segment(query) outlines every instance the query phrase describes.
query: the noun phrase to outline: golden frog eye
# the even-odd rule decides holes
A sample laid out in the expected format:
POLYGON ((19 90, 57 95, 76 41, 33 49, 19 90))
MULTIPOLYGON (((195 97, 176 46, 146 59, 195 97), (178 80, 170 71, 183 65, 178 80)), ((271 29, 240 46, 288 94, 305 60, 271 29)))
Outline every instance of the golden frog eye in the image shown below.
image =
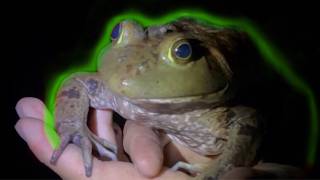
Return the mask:
POLYGON ((194 47, 193 39, 187 37, 183 34, 175 33, 171 33, 173 34, 168 34, 162 41, 159 46, 158 45, 159 51, 160 59, 164 60, 164 62, 170 65, 183 68, 187 66, 192 65, 193 63, 196 59, 194 52, 196 52, 196 49, 193 49, 194 47))

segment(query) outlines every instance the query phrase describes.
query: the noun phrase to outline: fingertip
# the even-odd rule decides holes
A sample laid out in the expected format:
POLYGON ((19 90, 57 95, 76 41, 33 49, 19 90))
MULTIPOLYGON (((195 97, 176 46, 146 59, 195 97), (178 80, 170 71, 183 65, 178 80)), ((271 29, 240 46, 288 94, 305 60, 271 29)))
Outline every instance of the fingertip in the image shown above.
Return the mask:
POLYGON ((20 137, 25 141, 26 141, 28 140, 24 137, 27 135, 25 135, 22 123, 22 120, 18 120, 15 125, 14 127, 20 137))
MULTIPOLYGON (((162 152, 159 147, 152 147, 153 145, 148 146, 149 146, 147 150, 145 151, 141 149, 137 149, 137 152, 133 153, 133 155, 132 160, 135 166, 142 175, 146 177, 151 178, 157 176, 160 172, 162 167, 163 161, 163 156, 162 152)), ((144 143, 138 143, 141 145, 144 143)), ((142 146, 142 147, 146 147, 147 146, 142 146)), ((146 144, 150 144, 149 142, 146 144)))
POLYGON ((15 128, 19 135, 28 143, 36 141, 39 141, 36 139, 41 138, 41 136, 37 130, 34 129, 38 129, 38 126, 40 126, 40 122, 42 121, 38 120, 29 118, 19 119, 15 126, 15 128))
POLYGON ((24 97, 18 101, 15 108, 17 113, 20 118, 27 117, 29 117, 39 119, 43 119, 44 105, 42 101, 36 98, 32 97, 24 97))
POLYGON ((45 163, 49 163, 49 158, 52 154, 53 150, 46 137, 43 126, 43 122, 40 120, 29 118, 23 118, 25 119, 21 119, 16 123, 15 128, 20 136, 25 140, 31 150, 41 162, 45 163))
POLYGON ((160 173, 163 163, 163 152, 161 144, 158 136, 149 128, 131 123, 126 123, 125 127, 124 138, 124 147, 127 153, 129 154, 134 165, 141 174, 146 177, 151 178, 156 176, 160 173))

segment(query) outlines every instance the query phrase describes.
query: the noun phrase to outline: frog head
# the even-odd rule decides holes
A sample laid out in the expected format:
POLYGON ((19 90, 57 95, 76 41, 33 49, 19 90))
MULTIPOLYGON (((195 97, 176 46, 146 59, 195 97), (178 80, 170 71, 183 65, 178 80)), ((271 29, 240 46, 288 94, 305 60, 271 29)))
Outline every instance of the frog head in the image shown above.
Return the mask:
POLYGON ((231 31, 223 29, 208 29, 193 21, 178 21, 174 23, 158 26, 153 26, 145 28, 133 21, 127 20, 116 25, 113 29, 111 36, 112 40, 112 44, 109 50, 104 54, 101 67, 99 71, 109 89, 121 96, 140 102, 149 101, 174 103, 196 101, 215 102, 227 100, 230 95, 229 91, 232 78, 232 72, 223 54, 220 50, 222 44, 228 41, 228 35, 231 31))

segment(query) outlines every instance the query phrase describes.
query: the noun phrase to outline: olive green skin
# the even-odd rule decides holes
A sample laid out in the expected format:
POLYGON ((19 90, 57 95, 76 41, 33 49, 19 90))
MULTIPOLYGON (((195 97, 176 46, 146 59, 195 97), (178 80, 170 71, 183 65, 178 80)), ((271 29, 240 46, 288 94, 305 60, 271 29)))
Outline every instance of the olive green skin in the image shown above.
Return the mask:
POLYGON ((122 31, 119 38, 114 40, 111 46, 103 57, 101 68, 99 70, 100 76, 103 80, 109 89, 123 96, 136 99, 185 97, 208 94, 221 90, 228 83, 222 72, 213 59, 212 55, 204 55, 197 57, 191 57, 187 59, 180 59, 176 55, 174 51, 175 46, 180 43, 187 42, 191 39, 187 34, 175 32, 156 36, 149 36, 147 37, 140 25, 130 21, 125 21, 121 23, 122 31))

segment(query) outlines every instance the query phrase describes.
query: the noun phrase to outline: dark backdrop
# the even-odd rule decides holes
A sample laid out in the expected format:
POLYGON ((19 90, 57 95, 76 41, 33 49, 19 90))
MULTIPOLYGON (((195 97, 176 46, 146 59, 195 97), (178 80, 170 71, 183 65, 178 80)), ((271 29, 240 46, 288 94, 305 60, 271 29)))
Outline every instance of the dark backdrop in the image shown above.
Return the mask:
MULTIPOLYGON (((187 0, 181 1, 158 0, 142 1, 105 1, 101 0, 73 1, 48 1, 37 2, 20 1, 13 1, 9 4, 4 5, 2 13, 4 18, 1 29, 9 30, 4 34, 4 49, 1 68, 2 77, 6 81, 2 85, 4 103, 2 108, 5 115, 0 126, 1 130, 1 173, 0 178, 56 178, 57 176, 36 160, 24 142, 19 138, 14 129, 14 125, 18 118, 14 109, 16 103, 21 97, 30 96, 44 99, 45 89, 51 76, 75 64, 81 64, 86 62, 90 52, 101 35, 105 22, 111 17, 130 8, 153 15, 184 7, 197 7, 224 16, 245 16, 256 22, 259 26, 289 59, 291 64, 295 69, 311 86, 315 92, 319 92, 319 68, 318 64, 320 53, 318 20, 319 16, 315 3, 303 2, 297 3, 291 2, 280 4, 276 1, 265 0, 255 2, 233 1, 191 1, 187 0)), ((291 88, 279 75, 275 73, 266 65, 261 68, 270 73, 272 81, 265 84, 265 90, 258 104, 266 114, 268 120, 266 134, 266 139, 263 144, 264 161, 269 161, 290 164, 298 166, 303 166, 308 128, 308 116, 305 99, 291 88)), ((309 177, 320 177, 314 170, 309 177)))

